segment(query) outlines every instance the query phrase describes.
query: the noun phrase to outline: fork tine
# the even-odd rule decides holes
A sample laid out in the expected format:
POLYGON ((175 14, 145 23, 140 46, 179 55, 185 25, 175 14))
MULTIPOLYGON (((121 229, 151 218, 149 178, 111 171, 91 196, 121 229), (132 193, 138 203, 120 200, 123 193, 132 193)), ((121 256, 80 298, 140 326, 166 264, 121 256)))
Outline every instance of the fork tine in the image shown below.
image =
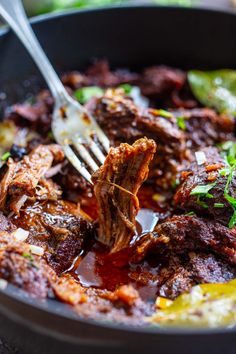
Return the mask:
POLYGON ((91 138, 87 138, 87 141, 89 145, 89 147, 100 163, 103 164, 106 158, 100 149, 97 145, 91 138))
POLYGON ((91 180, 91 176, 89 172, 87 170, 82 164, 81 162, 73 151, 69 145, 62 145, 62 147, 64 151, 65 154, 71 163, 78 171, 89 183, 93 184, 91 180))
POLYGON ((75 147, 84 161, 89 165, 94 172, 99 168, 99 167, 93 159, 92 157, 84 146, 78 140, 78 138, 73 138, 72 141, 75 147))
POLYGON ((108 154, 108 151, 109 153, 110 143, 107 137, 97 123, 95 121, 96 126, 95 133, 96 131, 96 136, 97 136, 100 142, 103 146, 105 150, 108 154))

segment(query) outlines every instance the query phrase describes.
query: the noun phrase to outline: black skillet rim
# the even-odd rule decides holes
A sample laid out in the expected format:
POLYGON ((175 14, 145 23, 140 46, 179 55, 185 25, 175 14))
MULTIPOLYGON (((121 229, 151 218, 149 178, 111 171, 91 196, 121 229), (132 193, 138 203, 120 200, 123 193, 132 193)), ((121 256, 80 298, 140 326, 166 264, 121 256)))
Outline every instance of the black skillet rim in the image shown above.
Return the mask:
MULTIPOLYGON (((42 311, 44 314, 48 313, 66 321, 70 321, 72 325, 78 323, 94 326, 103 329, 109 329, 126 333, 141 334, 177 335, 181 336, 182 335, 201 335, 228 334, 236 332, 236 327, 204 328, 167 327, 163 328, 154 326, 140 327, 117 323, 108 322, 83 318, 73 312, 68 305, 50 299, 40 303, 36 300, 26 296, 24 292, 9 283, 5 290, 0 290, 0 299, 8 298, 20 304, 25 305, 34 309, 42 311)), ((122 11, 128 9, 147 9, 153 10, 180 11, 205 13, 211 15, 211 13, 219 14, 225 14, 236 18, 236 12, 229 9, 216 9, 209 7, 194 6, 190 7, 151 5, 127 5, 119 6, 115 5, 106 7, 94 8, 75 10, 69 10, 62 12, 57 12, 49 14, 45 14, 34 17, 30 21, 33 25, 39 23, 52 20, 57 18, 79 14, 90 13, 112 12, 118 9, 122 11)), ((9 31, 8 27, 3 27, 0 31, 0 36, 6 35, 9 31)), ((37 319, 34 324, 37 328, 37 319)))

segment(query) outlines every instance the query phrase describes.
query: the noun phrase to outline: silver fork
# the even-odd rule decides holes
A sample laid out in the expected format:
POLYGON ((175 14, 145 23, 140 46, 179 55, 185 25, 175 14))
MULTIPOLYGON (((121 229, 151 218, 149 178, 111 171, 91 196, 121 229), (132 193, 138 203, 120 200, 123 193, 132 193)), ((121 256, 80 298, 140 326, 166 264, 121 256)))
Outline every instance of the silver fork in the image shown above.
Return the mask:
POLYGON ((59 78, 48 59, 38 41, 29 23, 22 5, 21 0, 0 0, 0 13, 22 42, 37 65, 49 87, 55 101, 52 123, 52 129, 55 139, 62 147, 67 158, 84 178, 91 183, 91 175, 85 164, 94 172, 99 168, 99 164, 104 164, 105 156, 109 149, 109 140, 91 115, 89 115, 88 111, 68 94, 59 78), (82 160, 78 158, 77 153, 82 160), (94 137, 100 144, 95 141, 94 137))

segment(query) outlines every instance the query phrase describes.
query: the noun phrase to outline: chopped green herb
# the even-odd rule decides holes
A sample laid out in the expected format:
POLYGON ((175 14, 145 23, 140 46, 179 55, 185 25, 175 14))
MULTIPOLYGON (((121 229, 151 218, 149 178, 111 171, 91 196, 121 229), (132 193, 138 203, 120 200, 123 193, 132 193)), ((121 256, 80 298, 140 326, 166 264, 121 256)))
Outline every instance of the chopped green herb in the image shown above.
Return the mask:
POLYGON ((172 118, 173 117, 172 113, 171 113, 168 111, 161 109, 157 110, 156 109, 157 114, 158 114, 163 117, 166 118, 172 118))
POLYGON ((54 136, 51 130, 49 133, 48 131, 47 137, 50 139, 54 139, 54 136))
POLYGON ((95 86, 92 86, 88 87, 84 87, 76 90, 74 93, 75 98, 82 104, 84 104, 88 102, 92 97, 98 97, 103 95, 104 91, 102 88, 95 86))
POLYGON ((180 116, 175 119, 177 119, 177 123, 178 127, 182 130, 186 130, 186 127, 185 118, 181 116, 180 116))
POLYGON ((219 148, 223 151, 223 155, 228 165, 229 164, 231 166, 235 164, 236 164, 236 142, 232 141, 227 141, 219 145, 219 148))
POLYGON ((214 203, 214 208, 224 208, 224 204, 222 203, 214 203))
POLYGON ((197 197, 197 201, 196 201, 198 205, 205 209, 209 207, 208 206, 206 202, 201 199, 206 198, 213 198, 213 195, 208 192, 216 185, 216 182, 215 182, 207 185, 199 185, 194 188, 193 189, 190 194, 191 195, 196 195, 197 197))
POLYGON ((119 87, 123 89, 126 95, 129 95, 131 92, 133 88, 131 85, 127 84, 121 84, 119 87))
POLYGON ((29 259, 32 263, 34 260, 31 254, 24 252, 23 251, 22 256, 27 259, 29 259))
POLYGON ((229 229, 230 228, 234 227, 236 223, 236 209, 234 209, 233 215, 232 215, 228 225, 229 229))
POLYGON ((185 216, 191 216, 196 215, 194 211, 191 211, 187 213, 186 212, 185 216))
POLYGON ((7 152, 3 154, 1 158, 2 161, 7 161, 10 156, 11 158, 11 153, 9 152, 7 152))
POLYGON ((199 196, 198 195, 196 203, 200 206, 205 209, 209 208, 208 207, 207 203, 200 199, 203 197, 199 196))
POLYGON ((190 194, 191 195, 197 195, 206 196, 208 194, 208 196, 206 197, 213 196, 211 195, 207 193, 217 184, 215 183, 210 183, 212 184, 203 185, 199 185, 194 188, 193 189, 190 194))
POLYGON ((179 178, 177 178, 172 182, 171 186, 174 190, 180 183, 180 182, 179 178))

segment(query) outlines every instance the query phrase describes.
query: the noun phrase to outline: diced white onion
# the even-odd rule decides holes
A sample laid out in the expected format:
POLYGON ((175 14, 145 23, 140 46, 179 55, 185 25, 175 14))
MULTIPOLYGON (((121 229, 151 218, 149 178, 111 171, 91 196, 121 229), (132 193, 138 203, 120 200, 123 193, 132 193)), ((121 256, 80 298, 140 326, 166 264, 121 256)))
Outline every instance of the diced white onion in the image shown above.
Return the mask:
POLYGON ((41 256, 44 254, 44 249, 41 247, 33 245, 30 245, 30 249, 31 253, 36 255, 41 256))
POLYGON ((0 289, 3 290, 7 287, 8 283, 5 279, 0 279, 0 289))
POLYGON ((27 231, 21 228, 18 228, 17 230, 12 233, 14 237, 17 241, 24 241, 28 238, 29 234, 29 231, 27 231))
POLYGON ((197 151, 199 152, 195 152, 196 160, 198 165, 202 165, 202 164, 206 163, 206 156, 204 152, 202 151, 197 151))

